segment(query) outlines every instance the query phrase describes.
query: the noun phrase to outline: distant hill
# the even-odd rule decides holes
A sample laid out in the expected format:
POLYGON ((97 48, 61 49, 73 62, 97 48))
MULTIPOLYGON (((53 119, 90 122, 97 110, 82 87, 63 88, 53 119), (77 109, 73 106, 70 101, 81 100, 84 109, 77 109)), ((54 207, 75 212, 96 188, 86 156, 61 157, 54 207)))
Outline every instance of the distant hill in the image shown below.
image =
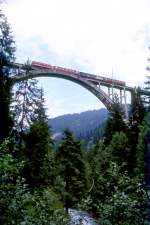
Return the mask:
POLYGON ((62 132, 63 132, 65 128, 68 128, 73 132, 74 136, 80 139, 89 141, 91 139, 96 138, 96 136, 98 136, 97 138, 103 134, 103 127, 105 122, 107 118, 108 112, 105 108, 100 108, 102 109, 96 110, 83 112, 78 114, 77 113, 73 114, 69 114, 60 116, 49 120, 49 125, 51 126, 51 130, 53 135, 54 141, 55 139, 58 143, 59 142, 62 136, 62 132))

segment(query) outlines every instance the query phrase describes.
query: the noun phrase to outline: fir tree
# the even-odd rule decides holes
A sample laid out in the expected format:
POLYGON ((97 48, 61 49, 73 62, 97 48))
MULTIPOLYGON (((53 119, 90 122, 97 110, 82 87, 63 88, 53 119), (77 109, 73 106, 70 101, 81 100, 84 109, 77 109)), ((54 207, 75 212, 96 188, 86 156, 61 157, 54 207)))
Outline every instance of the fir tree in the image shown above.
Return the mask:
POLYGON ((51 185, 52 181, 53 171, 54 157, 51 146, 52 141, 50 136, 48 123, 48 119, 45 113, 44 105, 43 90, 41 93, 41 102, 40 100, 39 108, 36 110, 37 116, 32 124, 28 133, 26 136, 25 143, 26 143, 25 154, 27 161, 27 163, 26 168, 24 172, 26 177, 27 183, 28 183, 31 190, 37 189, 38 188, 42 188, 46 186, 51 185))
POLYGON ((59 164, 59 174, 62 176, 65 183, 64 189, 65 193, 65 197, 64 202, 66 210, 68 210, 68 208, 73 206, 79 202, 85 194, 88 183, 87 177, 86 164, 83 155, 80 142, 75 140, 71 132, 67 129, 64 132, 64 140, 62 144, 59 147, 57 154, 57 160, 59 164))
POLYGON ((122 132, 115 132, 113 136, 110 144, 106 149, 110 156, 110 160, 113 162, 114 162, 124 170, 122 171, 130 171, 132 167, 131 154, 131 147, 130 147, 128 138, 126 134, 122 132))
POLYGON ((11 34, 11 30, 6 18, 2 12, 0 10, 0 141, 2 141, 8 136, 10 131, 11 131, 13 123, 9 110, 11 94, 11 90, 12 84, 10 76, 11 73, 10 64, 14 62, 14 56, 15 50, 13 38, 11 34))
POLYGON ((143 103, 140 93, 140 87, 137 88, 136 87, 132 93, 131 105, 130 116, 130 124, 131 126, 135 124, 137 124, 137 126, 141 125, 146 115, 146 110, 143 104, 143 103))
POLYGON ((140 126, 141 126, 146 115, 146 111, 143 104, 140 94, 140 88, 135 89, 132 94, 131 110, 130 117, 129 126, 129 130, 128 137, 131 150, 131 156, 130 160, 131 160, 133 166, 132 167, 132 171, 136 166, 136 152, 138 143, 138 139, 140 130, 140 126))
POLYGON ((138 141, 136 155, 136 168, 139 174, 144 175, 144 177, 147 173, 148 168, 147 167, 148 150, 147 149, 147 138, 148 130, 147 117, 142 121, 144 122, 140 125, 139 130, 138 141))
MULTIPOLYGON (((16 89, 14 96, 14 99, 12 107, 12 111, 14 115, 15 121, 15 131, 16 129, 18 136, 17 134, 18 142, 20 143, 20 147, 21 146, 23 139, 24 134, 29 127, 33 122, 37 116, 37 112, 38 104, 39 106, 41 100, 40 97, 41 93, 41 89, 37 86, 38 82, 36 79, 29 79, 31 80, 27 80, 21 81, 17 84, 16 89)), ((26 65, 27 69, 26 73, 28 73, 28 68, 29 64, 28 61, 26 65)))
POLYGON ((105 129, 104 138, 104 143, 107 145, 109 145, 112 139, 113 134, 116 132, 127 132, 127 126, 123 119, 123 114, 121 106, 120 107, 119 103, 115 102, 112 106, 108 118, 105 129))
POLYGON ((91 208, 93 213, 96 214, 97 209, 96 208, 97 203, 100 201, 104 201, 106 195, 108 195, 110 191, 107 187, 106 189, 106 183, 108 179, 107 172, 107 168, 108 170, 111 161, 111 157, 109 153, 105 147, 103 141, 99 141, 89 152, 88 155, 88 159, 90 166, 90 177, 93 181, 93 184, 90 189, 90 193, 87 193, 91 196, 92 202, 91 208))

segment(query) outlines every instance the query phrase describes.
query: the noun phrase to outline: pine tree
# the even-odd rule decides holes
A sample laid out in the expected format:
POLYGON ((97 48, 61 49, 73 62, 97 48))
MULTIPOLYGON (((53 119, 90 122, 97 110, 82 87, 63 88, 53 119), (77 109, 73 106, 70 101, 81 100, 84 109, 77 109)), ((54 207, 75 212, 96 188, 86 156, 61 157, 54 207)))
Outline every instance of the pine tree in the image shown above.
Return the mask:
POLYGON ((127 126, 123 119, 123 112, 121 106, 120 107, 119 103, 115 102, 112 106, 108 118, 105 129, 104 138, 104 143, 107 145, 109 145, 115 132, 121 132, 121 131, 126 133, 127 131, 127 126))
POLYGON ((10 64, 14 62, 14 58, 15 48, 13 38, 11 34, 11 30, 6 18, 4 14, 0 10, 0 141, 2 141, 8 136, 10 131, 11 131, 13 123, 12 118, 11 119, 9 108, 10 104, 11 92, 12 84, 10 76, 11 73, 10 64))
POLYGON ((103 141, 99 141, 89 152, 88 155, 88 159, 90 166, 90 177, 93 181, 93 185, 91 186, 89 195, 91 196, 92 200, 92 205, 91 205, 93 213, 96 213, 97 210, 96 207, 97 202, 102 201, 106 198, 104 197, 111 191, 107 189, 106 188, 106 183, 108 179, 107 174, 107 170, 109 167, 111 161, 111 157, 104 144, 103 141))
POLYGON ((27 183, 28 183, 31 190, 42 188, 46 186, 51 185, 53 176, 54 155, 53 154, 51 146, 52 142, 49 131, 48 120, 48 119, 45 113, 44 105, 43 90, 41 93, 41 99, 38 110, 37 108, 36 110, 37 116, 34 121, 30 128, 30 129, 26 136, 25 140, 26 146, 25 151, 25 155, 27 162, 27 164, 24 173, 26 177, 27 183))
MULTIPOLYGON (((27 80, 21 81, 17 84, 14 96, 14 99, 12 107, 12 111, 14 115, 15 121, 15 130, 17 131, 18 135, 17 134, 19 140, 17 141, 20 143, 20 147, 21 146, 23 139, 24 134, 29 127, 37 116, 37 110, 39 103, 40 105, 40 100, 41 90, 38 86, 38 80, 34 79, 29 79, 31 80, 27 80)), ((26 68, 27 66, 27 69, 29 65, 27 61, 26 68)), ((28 68, 27 70, 26 72, 28 72, 28 68)))
POLYGON ((64 138, 63 142, 59 147, 57 154, 57 160, 59 164, 58 166, 59 168, 59 173, 63 178, 65 184, 64 188, 65 194, 64 204, 67 211, 69 207, 75 206, 74 205, 76 204, 81 200, 85 193, 87 189, 88 182, 87 177, 86 164, 83 155, 80 142, 75 140, 71 132, 67 129, 64 132, 64 138))
POLYGON ((131 127, 133 123, 133 125, 137 124, 137 126, 141 125, 146 115, 146 110, 143 104, 143 103, 140 93, 140 87, 137 88, 136 87, 132 93, 131 105, 130 116, 131 114, 130 119, 130 123, 131 127))
POLYGON ((148 171, 147 164, 148 155, 147 144, 147 137, 148 131, 147 116, 141 125, 140 124, 139 130, 138 141, 136 155, 136 169, 138 169, 138 173, 145 176, 146 173, 147 175, 147 169, 148 171))
POLYGON ((135 89, 132 94, 131 110, 130 115, 129 129, 128 136, 130 146, 131 150, 131 157, 130 159, 132 163, 133 167, 132 169, 134 169, 136 166, 136 154, 138 142, 138 139, 140 130, 140 126, 141 126, 146 115, 146 110, 144 107, 140 94, 140 88, 135 89))
POLYGON ((132 163, 133 163, 131 159, 131 148, 129 144, 129 140, 128 139, 127 134, 126 134, 122 132, 115 132, 113 136, 110 144, 107 148, 106 151, 108 151, 110 156, 110 160, 113 162, 115 162, 118 166, 122 167, 123 171, 130 171, 132 167, 132 163))

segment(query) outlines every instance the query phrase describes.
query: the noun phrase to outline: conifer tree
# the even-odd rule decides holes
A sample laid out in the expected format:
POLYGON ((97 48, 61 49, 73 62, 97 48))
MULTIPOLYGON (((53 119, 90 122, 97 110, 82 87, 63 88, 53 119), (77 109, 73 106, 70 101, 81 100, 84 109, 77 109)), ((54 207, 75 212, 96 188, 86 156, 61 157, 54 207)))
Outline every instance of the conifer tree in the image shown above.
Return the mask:
POLYGON ((87 177, 86 164, 83 155, 80 142, 75 140, 71 132, 67 129, 64 132, 64 137, 63 142, 59 147, 57 154, 57 159, 59 163, 59 174, 62 176, 65 183, 65 195, 64 204, 67 211, 69 209, 68 208, 73 206, 79 202, 84 195, 87 189, 86 190, 88 183, 87 177))
POLYGON ((14 224, 16 225, 25 224, 32 225, 30 224, 42 225, 40 224, 46 225, 50 224, 57 225, 68 225, 67 219, 64 212, 63 205, 59 200, 56 194, 51 188, 46 188, 40 192, 36 191, 32 193, 28 187, 24 178, 24 176, 20 176, 22 169, 24 168, 25 162, 24 160, 19 160, 10 153, 9 148, 9 143, 10 139, 9 138, 0 145, 1 152, 0 165, 0 175, 1 179, 0 186, 0 224, 6 225, 10 225, 14 224))
POLYGON ((30 128, 29 132, 27 133, 25 141, 26 145, 25 152, 25 156, 27 160, 27 164, 24 173, 26 177, 27 183, 28 183, 31 190, 33 190, 36 188, 42 188, 51 184, 52 182, 53 171, 54 157, 51 146, 52 142, 49 131, 48 120, 45 112, 44 105, 43 91, 41 91, 41 96, 39 106, 37 110, 36 111, 37 117, 34 121, 30 128))
POLYGON ((146 110, 144 107, 140 94, 140 88, 135 88, 135 89, 132 94, 131 110, 130 115, 129 130, 128 137, 131 150, 131 156, 130 160, 131 160, 133 166, 132 171, 136 166, 136 158, 137 152, 136 154, 137 149, 139 133, 140 131, 140 127, 142 124, 146 115, 146 110))
POLYGON ((137 126, 141 125, 146 115, 146 110, 143 104, 143 103, 140 93, 140 87, 137 88, 136 87, 132 93, 131 105, 130 116, 131 114, 130 119, 130 123, 131 127, 133 123, 133 125, 137 124, 137 126))
POLYGON ((10 76, 11 73, 10 64, 14 62, 15 57, 14 59, 15 48, 13 38, 11 34, 11 30, 6 18, 0 9, 0 141, 2 141, 8 136, 10 131, 11 131, 13 123, 12 119, 10 115, 9 106, 10 106, 11 90, 12 84, 10 76))
POLYGON ((106 151, 109 153, 110 157, 110 161, 114 162, 119 166, 121 167, 123 171, 130 171, 132 167, 133 161, 132 163, 131 157, 132 151, 131 153, 131 148, 129 144, 129 141, 127 136, 128 135, 123 132, 115 132, 113 136, 110 144, 107 148, 106 151))
POLYGON ((104 143, 107 145, 109 145, 111 141, 112 137, 113 136, 115 132, 127 132, 127 126, 123 119, 123 112, 121 107, 118 102, 114 102, 112 106, 108 118, 105 129, 104 138, 104 143))
POLYGON ((107 170, 109 167, 111 161, 111 157, 104 144, 103 141, 99 141, 89 152, 88 155, 88 159, 90 166, 90 177, 93 181, 93 185, 91 186, 89 195, 91 196, 92 200, 92 210, 95 214, 96 212, 96 205, 99 201, 103 201, 110 190, 106 189, 106 183, 108 179, 107 174, 107 170))
MULTIPOLYGON (((15 121, 15 130, 17 131, 18 135, 17 135, 19 140, 17 141, 20 143, 20 147, 21 146, 24 134, 29 127, 37 116, 37 112, 38 104, 39 106, 41 99, 40 101, 41 90, 38 86, 38 80, 34 79, 29 79, 31 80, 25 80, 21 81, 17 84, 16 89, 14 96, 14 101, 12 107, 12 111, 14 115, 15 121)), ((28 62, 26 66, 28 68, 28 62)), ((27 69, 26 73, 28 73, 28 69, 27 69)))
POLYGON ((147 173, 147 160, 148 156, 147 153, 148 155, 147 144, 147 139, 148 129, 147 118, 145 118, 139 128, 138 142, 137 146, 136 157, 136 169, 138 169, 138 173, 145 176, 147 173))

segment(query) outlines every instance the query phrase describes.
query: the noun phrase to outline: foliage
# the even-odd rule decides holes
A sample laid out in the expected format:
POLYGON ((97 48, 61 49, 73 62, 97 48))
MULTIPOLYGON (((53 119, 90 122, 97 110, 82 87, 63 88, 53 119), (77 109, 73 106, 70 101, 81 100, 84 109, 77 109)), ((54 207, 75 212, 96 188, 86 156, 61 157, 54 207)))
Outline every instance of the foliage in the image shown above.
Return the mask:
POLYGON ((127 126, 123 119, 123 112, 119 104, 120 103, 115 102, 112 106, 108 118, 105 129, 104 137, 104 141, 105 145, 109 145, 111 141, 112 137, 115 132, 127 132, 127 126))
POLYGON ((50 184, 52 180, 52 175, 54 160, 54 156, 51 147, 52 140, 49 131, 48 120, 46 114, 45 115, 44 103, 43 92, 41 91, 40 103, 36 113, 37 113, 37 118, 35 118, 34 122, 31 126, 29 131, 26 136, 25 141, 26 146, 25 147, 24 152, 27 163, 24 171, 27 183, 32 190, 34 190, 34 188, 40 188, 45 186, 50 185, 50 184))
POLYGON ((0 9, 0 141, 3 141, 9 134, 12 128, 13 124, 12 118, 11 118, 9 110, 10 103, 11 91, 12 83, 10 77, 11 72, 12 72, 9 66, 14 60, 14 56, 15 48, 13 38, 11 34, 11 30, 6 18, 4 14, 3 14, 0 9))
POLYGON ((62 177, 64 182, 64 186, 65 198, 64 200, 66 209, 73 206, 79 202, 85 193, 86 192, 88 183, 87 182, 87 174, 86 165, 81 148, 81 146, 80 142, 75 140, 72 134, 69 130, 65 130, 64 133, 64 140, 62 144, 59 147, 57 154, 57 161, 59 161, 58 169, 60 177, 61 175, 62 177))
MULTIPOLYGON (((105 176, 107 173, 107 177, 104 177, 102 173, 99 176, 99 185, 104 188, 101 191, 101 196, 103 195, 104 197, 97 197, 96 199, 92 192, 83 200, 82 204, 86 210, 90 211, 92 209, 94 214, 97 218, 98 224, 109 225, 114 224, 114 225, 118 224, 122 224, 129 225, 129 224, 136 225, 141 225, 146 224, 147 212, 147 200, 146 187, 144 182, 143 184, 143 178, 139 176, 133 177, 131 178, 129 174, 126 172, 123 173, 120 167, 115 163, 110 163, 110 165, 105 173, 105 176)), ((97 189, 97 192, 100 191, 100 189, 97 189)))
MULTIPOLYGON (((35 79, 32 79, 28 80, 23 80, 16 84, 15 89, 15 93, 13 99, 12 108, 12 112, 14 116, 14 127, 17 138, 21 146, 23 139, 24 135, 27 129, 29 129, 30 126, 38 115, 37 114, 37 110, 39 106, 40 102, 41 89, 38 86, 38 81, 35 79)), ((26 73, 30 72, 29 71, 29 62, 27 62, 26 67, 26 73)))
POLYGON ((0 210, 1 208, 0 217, 0 223, 5 225, 10 224, 21 225, 19 224, 39 225, 43 224, 48 225, 48 224, 61 225, 67 225, 67 218, 61 204, 56 195, 51 189, 44 189, 42 194, 36 191, 33 193, 30 192, 24 178, 20 176, 20 171, 24 166, 25 162, 21 161, 17 161, 12 155, 8 153, 8 148, 9 140, 1 145, 1 150, 2 154, 0 160, 0 175, 1 179, 0 186, 1 191, 0 194, 0 210))
POLYGON ((21 177, 19 177, 19 173, 20 169, 22 169, 24 165, 24 162, 19 162, 13 158, 13 157, 10 153, 9 155, 8 146, 9 142, 7 139, 1 146, 0 151, 1 149, 0 164, 0 178, 1 176, 0 188, 1 192, 0 193, 1 197, 0 197, 1 221, 3 221, 3 224, 7 224, 7 219, 9 219, 8 216, 10 212, 9 209, 9 207, 11 203, 13 198, 14 198, 15 194, 17 194, 19 185, 22 181, 21 177))
MULTIPOLYGON (((21 205, 20 202, 20 195, 18 199, 16 198, 11 207, 12 207, 13 211, 15 211, 16 209, 17 214, 21 207, 21 218, 18 218, 18 224, 32 224, 39 225, 43 224, 48 225, 54 224, 55 225, 66 225, 68 220, 63 209, 62 205, 57 198, 57 197, 53 191, 49 189, 45 189, 47 190, 44 190, 42 196, 37 192, 33 193, 35 194, 27 193, 23 194, 22 198, 21 199, 21 205)), ((17 224, 16 222, 15 220, 15 224, 17 224)))
MULTIPOLYGON (((107 191, 105 187, 106 180, 108 179, 107 174, 107 168, 109 167, 109 163, 111 159, 110 156, 106 150, 103 142, 101 141, 100 141, 93 147, 88 154, 88 159, 90 167, 90 177, 92 178, 93 182, 92 188, 91 188, 89 193, 87 194, 90 196, 92 196, 92 201, 96 203, 98 199, 101 199, 105 198, 105 193, 106 195, 107 191)), ((94 206, 92 206, 92 210, 95 212, 94 206)))
POLYGON ((132 162, 130 160, 131 155, 131 151, 127 135, 125 133, 121 132, 116 132, 112 137, 112 139, 110 144, 107 148, 106 151, 108 151, 110 156, 110 160, 117 163, 118 166, 124 165, 124 169, 126 170, 130 170, 131 165, 132 167, 132 162))
POLYGON ((138 123, 136 124, 140 125, 141 125, 141 124, 143 121, 146 115, 146 110, 143 104, 142 99, 140 93, 140 87, 136 88, 135 88, 133 92, 132 90, 132 98, 130 113, 130 124, 138 123))
MULTIPOLYGON (((105 225, 116 224, 125 224, 140 225, 147 224, 146 220, 147 216, 147 198, 145 185, 140 177, 138 177, 130 178, 129 174, 127 173, 120 173, 116 165, 112 165, 114 166, 109 168, 109 173, 111 173, 112 178, 114 177, 118 177, 117 183, 113 188, 113 190, 110 196, 105 195, 105 201, 103 202, 99 201, 99 205, 98 203, 97 208, 99 215, 99 222, 105 225)), ((106 185, 109 185, 109 180, 108 180, 106 185)))
POLYGON ((92 176, 94 180, 94 185, 91 191, 88 196, 84 199, 82 204, 87 210, 91 210, 98 219, 100 224, 128 224, 137 225, 142 224, 146 224, 146 216, 147 203, 146 186, 145 179, 144 179, 146 168, 145 169, 146 164, 145 160, 147 155, 146 150, 147 125, 145 120, 141 126, 138 138, 138 143, 136 153, 137 166, 134 168, 136 172, 136 176, 131 173, 130 167, 132 166, 131 157, 131 149, 130 144, 128 140, 128 135, 122 132, 113 133, 111 141, 109 145, 105 146, 103 142, 99 142, 89 153, 88 157, 91 168, 92 176))
POLYGON ((14 106, 14 112, 16 123, 16 129, 21 130, 26 130, 32 123, 35 118, 35 109, 37 109, 37 106, 39 102, 40 94, 40 90, 37 85, 38 81, 35 79, 29 79, 31 80, 20 81, 17 85, 15 92, 15 94, 14 99, 16 103, 14 106))
POLYGON ((135 89, 132 93, 132 100, 130 116, 129 125, 129 131, 127 135, 128 135, 129 142, 131 150, 131 155, 130 160, 132 163, 132 174, 133 172, 133 171, 136 166, 136 158, 137 152, 136 154, 137 148, 137 147, 139 139, 140 126, 142 126, 143 121, 145 118, 146 114, 146 110, 144 107, 140 94, 140 88, 135 88, 135 89))
POLYGON ((148 169, 147 163, 148 161, 148 151, 147 147, 148 148, 147 144, 148 138, 148 128, 147 117, 144 118, 146 119, 144 119, 142 124, 139 127, 138 141, 137 145, 136 158, 136 165, 135 169, 136 173, 141 174, 145 176, 145 181, 147 178, 147 176, 146 176, 148 169))

